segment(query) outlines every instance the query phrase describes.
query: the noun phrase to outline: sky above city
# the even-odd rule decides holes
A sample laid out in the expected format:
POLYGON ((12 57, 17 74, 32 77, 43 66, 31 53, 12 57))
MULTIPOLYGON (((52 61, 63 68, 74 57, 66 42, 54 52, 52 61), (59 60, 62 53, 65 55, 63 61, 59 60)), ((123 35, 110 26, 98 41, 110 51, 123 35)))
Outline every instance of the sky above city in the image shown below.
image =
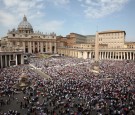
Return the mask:
POLYGON ((59 35, 65 36, 72 32, 85 35, 92 35, 96 33, 96 31, 117 30, 122 30, 126 31, 126 41, 135 41, 135 0, 0 0, 0 37, 6 36, 8 31, 8 30, 12 30, 13 28, 17 29, 18 25, 22 20, 24 15, 26 15, 28 22, 30 22, 33 27, 34 31, 39 31, 45 33, 55 32, 58 36, 59 35))

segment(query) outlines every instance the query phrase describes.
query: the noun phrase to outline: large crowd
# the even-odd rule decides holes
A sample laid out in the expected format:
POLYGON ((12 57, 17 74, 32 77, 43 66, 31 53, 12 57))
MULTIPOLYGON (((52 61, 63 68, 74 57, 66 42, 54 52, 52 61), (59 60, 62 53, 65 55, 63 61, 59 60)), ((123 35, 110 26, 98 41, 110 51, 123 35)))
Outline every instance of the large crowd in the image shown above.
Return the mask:
POLYGON ((30 64, 38 68, 41 68, 41 71, 48 75, 53 79, 46 79, 41 76, 37 73, 28 65, 22 65, 10 68, 5 68, 0 70, 0 108, 1 114, 8 115, 135 115, 135 61, 127 61, 123 60, 119 61, 103 60, 99 62, 99 74, 91 72, 93 65, 93 61, 89 59, 82 59, 67 57, 58 57, 56 58, 50 58, 46 59, 36 58, 31 59, 30 64), (21 75, 22 71, 26 73, 29 76, 28 79, 31 83, 30 87, 25 88, 21 91, 15 87, 13 87, 18 81, 20 75, 21 75), (16 107, 11 106, 16 104, 16 107))

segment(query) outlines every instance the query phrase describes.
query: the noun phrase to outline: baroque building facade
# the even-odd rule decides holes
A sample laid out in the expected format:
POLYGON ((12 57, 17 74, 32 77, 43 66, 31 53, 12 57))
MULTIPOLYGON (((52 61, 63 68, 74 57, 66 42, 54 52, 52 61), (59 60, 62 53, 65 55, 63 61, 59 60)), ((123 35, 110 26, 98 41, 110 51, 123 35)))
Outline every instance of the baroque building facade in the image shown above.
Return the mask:
POLYGON ((1 40, 2 43, 1 50, 10 51, 14 51, 12 50, 17 51, 15 50, 23 51, 25 53, 37 53, 39 52, 44 53, 42 52, 51 53, 56 53, 56 34, 53 32, 49 34, 44 34, 38 31, 36 32, 33 31, 33 27, 31 25, 27 20, 26 16, 24 16, 23 19, 18 26, 17 31, 16 29, 12 29, 11 31, 9 30, 6 37, 3 37, 1 40))
POLYGON ((44 34, 38 31, 36 32, 34 32, 33 28, 29 22, 27 20, 26 16, 24 16, 22 21, 19 24, 17 29, 13 29, 8 31, 7 36, 1 38, 0 43, 0 68, 6 67, 12 65, 10 64, 14 63, 14 65, 23 64, 24 62, 24 55, 30 53, 51 53, 49 54, 57 53, 56 48, 56 34, 53 32, 48 34, 44 34))

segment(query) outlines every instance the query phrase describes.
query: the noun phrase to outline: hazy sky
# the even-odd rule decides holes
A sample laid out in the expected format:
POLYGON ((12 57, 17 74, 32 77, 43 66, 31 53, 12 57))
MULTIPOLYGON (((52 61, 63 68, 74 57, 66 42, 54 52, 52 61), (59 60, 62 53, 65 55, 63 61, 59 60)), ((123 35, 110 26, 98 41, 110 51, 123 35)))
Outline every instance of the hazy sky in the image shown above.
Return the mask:
POLYGON ((64 36, 72 32, 87 35, 96 33, 98 27, 98 31, 113 30, 125 30, 127 34, 126 37, 126 41, 135 41, 135 0, 0 0, 0 37, 8 35, 7 34, 8 30, 10 30, 13 28, 17 28, 18 24, 22 21, 24 14, 26 15, 29 22, 30 22, 34 29, 34 31, 38 31, 38 30, 44 33, 49 32, 54 32, 58 35, 62 35, 64 36))

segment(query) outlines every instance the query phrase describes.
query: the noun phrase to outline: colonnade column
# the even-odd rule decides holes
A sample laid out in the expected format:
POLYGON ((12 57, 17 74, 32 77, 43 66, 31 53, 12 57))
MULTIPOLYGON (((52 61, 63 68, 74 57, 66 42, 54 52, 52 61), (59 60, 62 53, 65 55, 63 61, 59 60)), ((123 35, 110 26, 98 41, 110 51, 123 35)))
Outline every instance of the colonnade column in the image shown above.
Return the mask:
POLYGON ((104 52, 102 52, 102 59, 104 59, 104 52))
POLYGON ((108 52, 109 58, 110 60, 111 58, 111 52, 108 52))
POLYGON ((111 58, 110 57, 109 52, 107 52, 107 59, 111 58))
POLYGON ((112 52, 110 52, 110 61, 112 58, 112 52))
POLYGON ((114 59, 114 52, 112 52, 112 59, 114 59))
POLYGON ((48 52, 48 46, 47 41, 45 47, 46 45, 46 52, 48 52))
POLYGON ((104 58, 104 59, 108 59, 108 52, 105 51, 104 58))
POLYGON ((130 51, 130 53, 130 61, 132 58, 131 59, 132 56, 130 51))
POLYGON ((76 52, 74 50, 74 57, 76 57, 76 52))
POLYGON ((99 52, 99 58, 101 61, 101 52, 99 52))
POLYGON ((114 52, 114 59, 116 59, 116 54, 118 53, 114 52))
POLYGON ((106 55, 107 57, 107 52, 105 52, 104 59, 108 59, 107 58, 106 55))
POLYGON ((18 65, 18 61, 16 60, 18 60, 17 55, 16 53, 15 57, 16 65, 18 65))
POLYGON ((110 59, 110 52, 108 52, 108 59, 110 59))
POLYGON ((76 50, 76 59, 78 56, 77 54, 78 54, 76 50))
POLYGON ((125 52, 123 52, 124 54, 124 61, 125 59, 125 52))
POLYGON ((134 55, 134 51, 133 53, 133 61, 135 57, 134 55))
POLYGON ((103 59, 105 59, 105 52, 103 52, 103 59))
POLYGON ((106 59, 109 59, 109 52, 107 52, 106 57, 107 55, 106 59))
POLYGON ((32 53, 32 47, 31 42, 29 42, 30 46, 29 45, 30 49, 30 52, 28 53, 32 53))
POLYGON ((118 53, 118 61, 119 59, 119 51, 118 53))
POLYGON ((123 58, 123 52, 121 52, 121 61, 123 58))
POLYGON ((7 55, 5 55, 5 67, 7 67, 7 55))
POLYGON ((28 42, 28 49, 29 51, 27 52, 32 53, 32 47, 31 42, 28 42))
POLYGON ((49 47, 50 45, 50 53, 52 53, 52 43, 50 41, 49 45, 50 43, 49 47))
POLYGON ((103 59, 103 52, 101 52, 101 59, 103 59))
POLYGON ((102 51, 102 58, 103 60, 103 55, 104 53, 102 51))
POLYGON ((109 59, 109 52, 107 52, 106 57, 107 55, 106 59, 109 59))
POLYGON ((107 52, 105 50, 104 55, 104 59, 107 59, 107 52))
POLYGON ((111 52, 110 58, 111 60, 113 56, 113 52, 111 52))
POLYGON ((74 58, 76 55, 75 54, 75 50, 74 53, 74 58))
POLYGON ((9 55, 9 56, 9 63, 8 61, 9 65, 10 67, 11 55, 9 55))
POLYGON ((106 53, 106 59, 108 59, 108 50, 106 53))
POLYGON ((57 49, 56 43, 54 43, 54 53, 57 53, 56 47, 57 49))
POLYGON ((103 53, 102 51, 101 58, 102 60, 103 58, 103 53))
POLYGON ((0 57, 1 64, 1 68, 3 68, 3 66, 2 55, 0 57))
POLYGON ((111 52, 108 53, 110 53, 109 58, 111 61, 111 52))
POLYGON ((39 53, 39 42, 37 42, 37 50, 39 53))
POLYGON ((107 52, 107 59, 110 59, 110 52, 107 52))
POLYGON ((120 52, 118 52, 118 56, 119 54, 118 59, 119 61, 120 59, 120 52))
POLYGON ((127 60, 129 60, 129 57, 128 52, 126 52, 127 56, 127 60))
POLYGON ((102 52, 100 52, 100 59, 102 59, 102 52))
MULTIPOLYGON (((78 58, 81 58, 81 53, 82 52, 78 51, 78 58)), ((68 52, 68 54, 69 54, 69 53, 68 52)))
POLYGON ((1 54, 0 57, 0 69, 1 67, 1 62, 2 64, 1 59, 1 54))
POLYGON ((100 59, 101 51, 100 53, 99 51, 99 61, 100 59))
POLYGON ((22 53, 21 58, 21 64, 24 64, 24 57, 22 53))
POLYGON ((43 42, 40 42, 40 52, 43 53, 43 42))
POLYGON ((89 54, 89 58, 91 59, 91 51, 89 54))
POLYGON ((87 57, 87 52, 85 50, 83 53, 83 58, 86 59, 87 57))
POLYGON ((25 52, 25 42, 22 43, 24 52, 25 52))
POLYGON ((35 51, 35 42, 33 42, 33 54, 35 51))
POLYGON ((122 52, 120 52, 120 61, 122 58, 122 52))

